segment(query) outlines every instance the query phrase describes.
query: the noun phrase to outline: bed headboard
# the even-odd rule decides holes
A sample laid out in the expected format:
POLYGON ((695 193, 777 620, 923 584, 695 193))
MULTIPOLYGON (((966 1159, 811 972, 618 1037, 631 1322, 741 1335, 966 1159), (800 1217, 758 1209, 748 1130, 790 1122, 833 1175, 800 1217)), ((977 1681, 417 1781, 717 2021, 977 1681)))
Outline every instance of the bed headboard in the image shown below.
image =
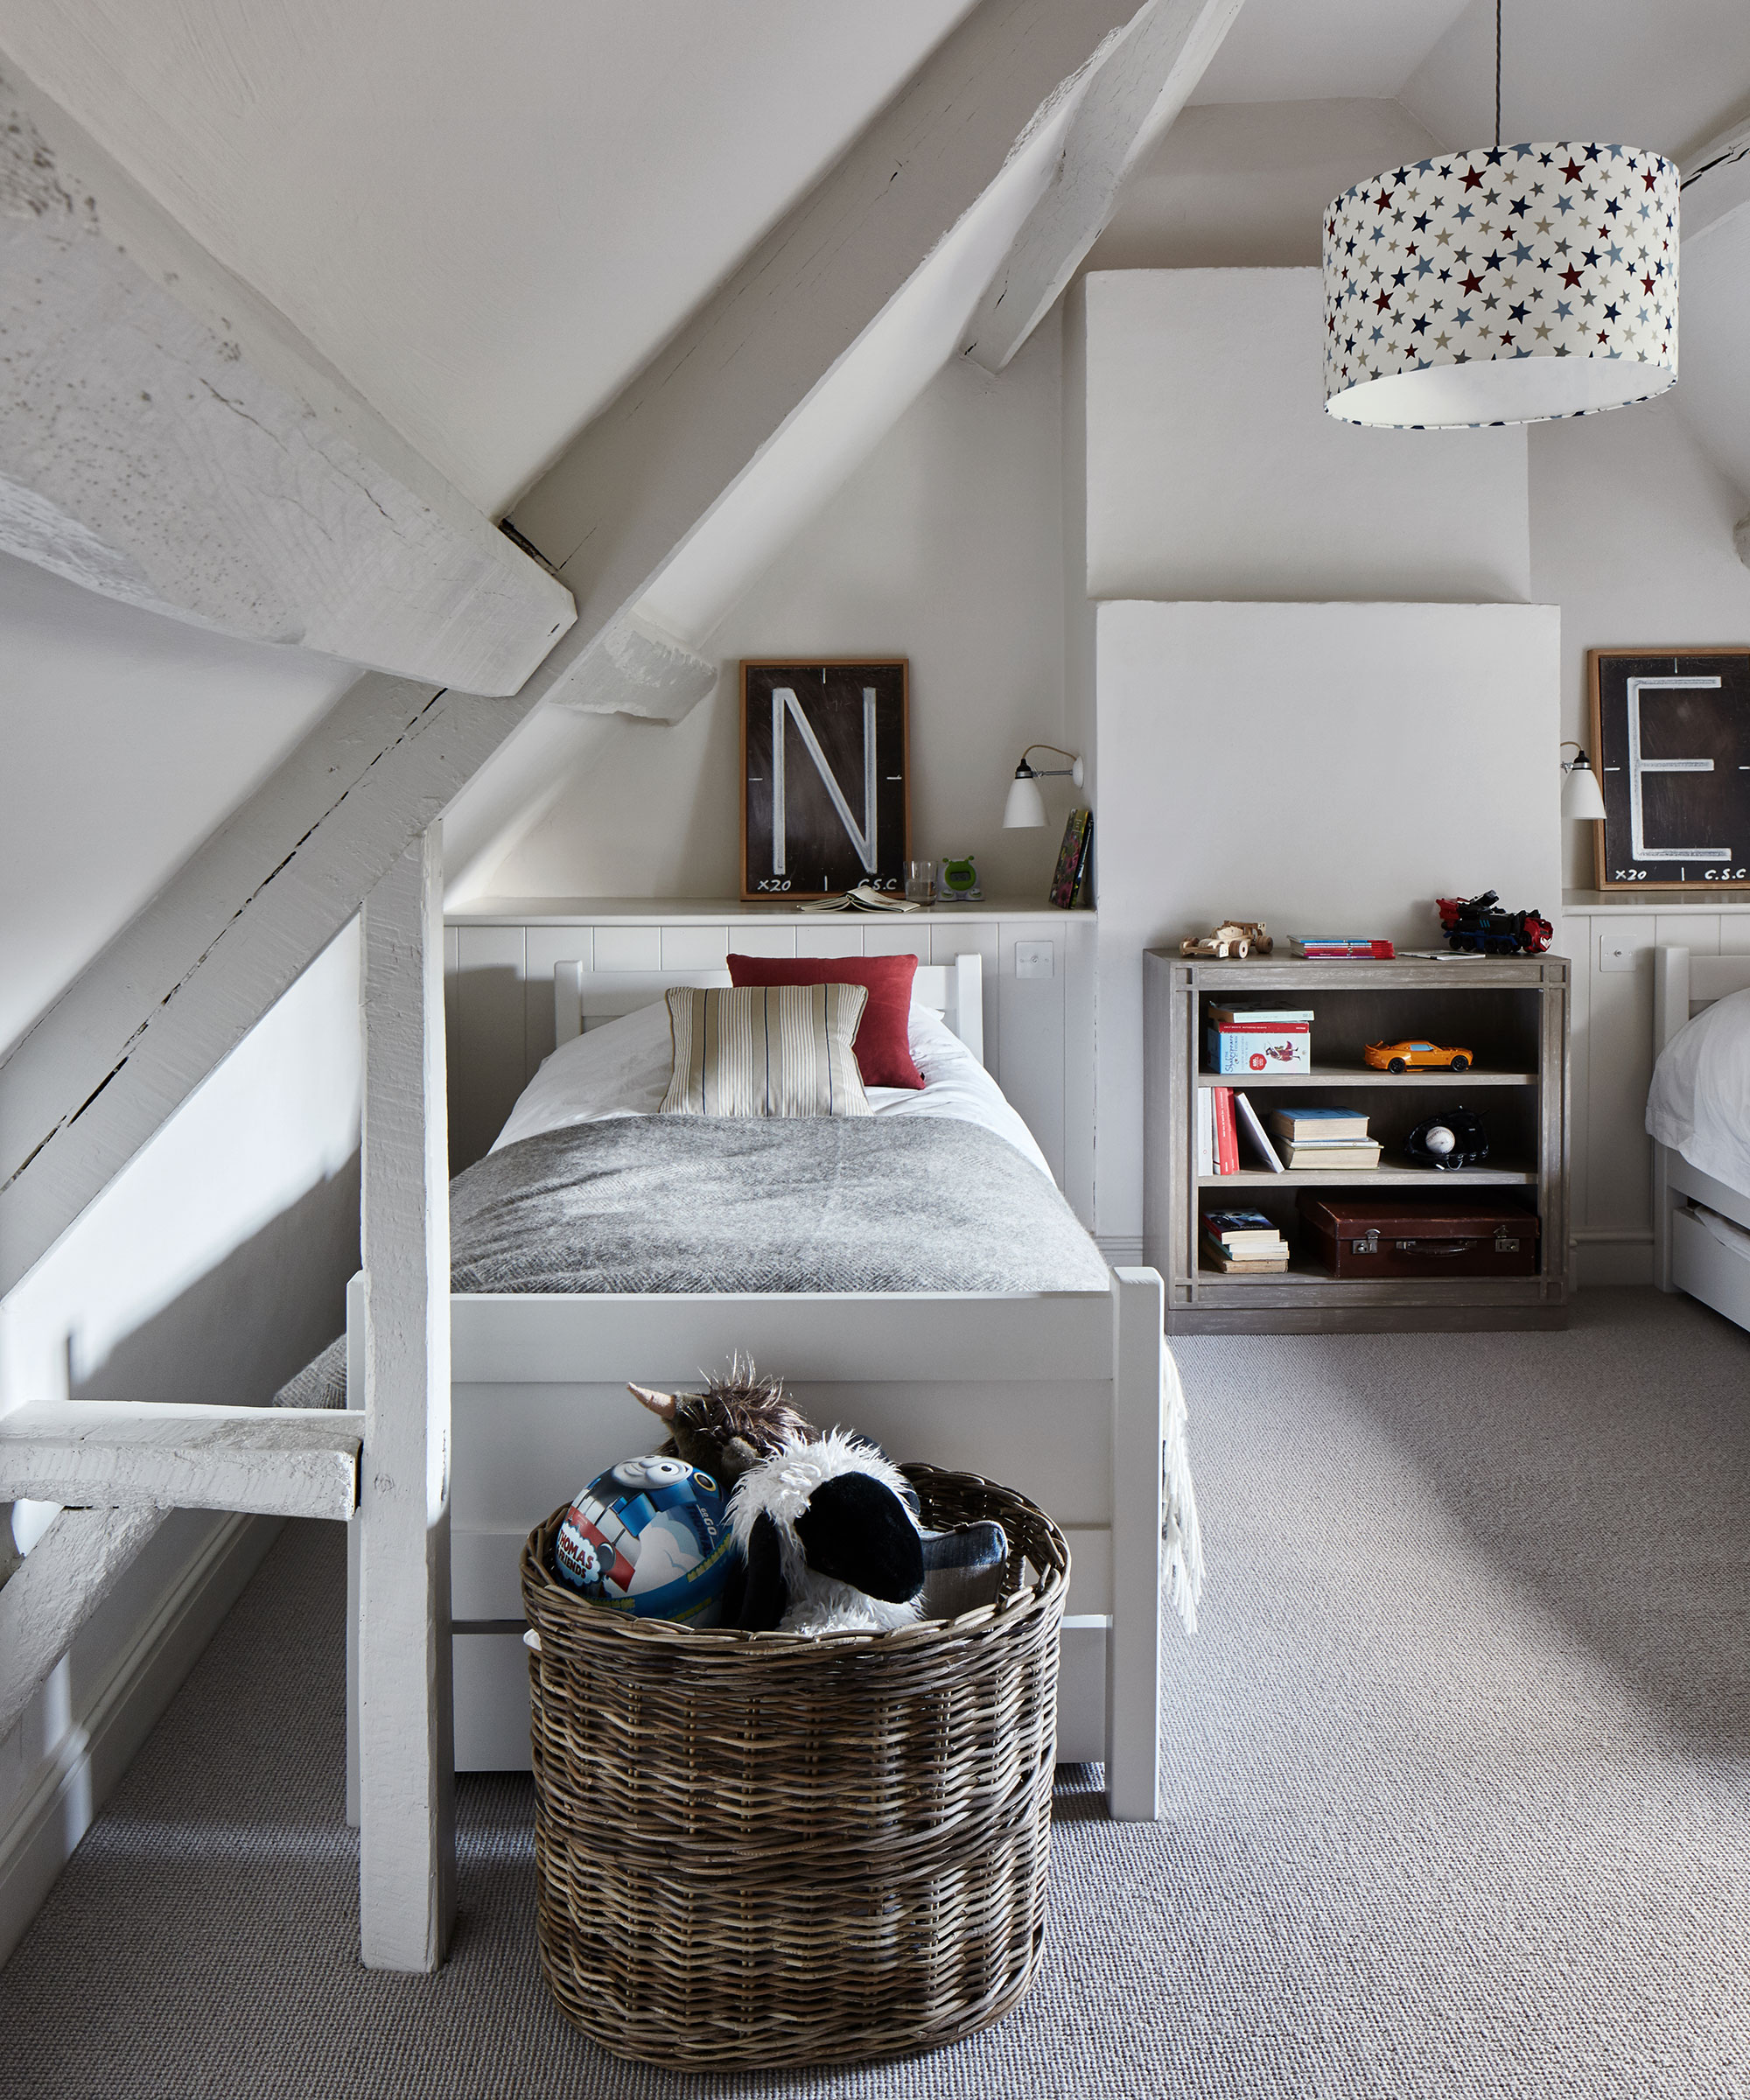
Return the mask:
MULTIPOLYGON (((727 970, 606 972, 596 970, 576 960, 559 960, 554 966, 555 1044, 573 1040, 592 1024, 622 1016, 658 1001, 671 986, 727 987, 731 981, 727 970)), ((982 957, 978 953, 959 955, 952 965, 919 965, 914 982, 914 1001, 942 1012, 946 1025, 983 1063, 984 1060, 982 957)))
POLYGON ((1655 948, 1654 1049, 1655 1058, 1697 1012, 1718 999, 1750 987, 1750 956, 1698 955, 1686 947, 1659 947, 1655 948))

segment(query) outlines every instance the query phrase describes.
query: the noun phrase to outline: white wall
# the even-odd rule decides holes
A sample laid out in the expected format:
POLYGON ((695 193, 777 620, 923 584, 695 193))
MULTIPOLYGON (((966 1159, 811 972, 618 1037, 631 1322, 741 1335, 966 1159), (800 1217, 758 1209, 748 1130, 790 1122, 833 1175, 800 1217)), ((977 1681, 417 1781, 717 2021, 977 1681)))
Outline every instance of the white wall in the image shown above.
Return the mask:
POLYGON ((242 802, 358 676, 356 668, 302 650, 242 643, 106 598, 8 556, 0 556, 0 1042, 4 1052, 112 934, 129 920, 228 813, 242 802))
POLYGON ((582 777, 489 879, 494 896, 725 898, 739 892, 739 658, 886 654, 911 660, 912 843, 918 857, 974 852, 987 894, 1045 892, 1069 798, 1053 784, 1045 832, 1004 832, 1000 823, 1007 781, 1027 740, 1064 741, 1060 332, 1043 327, 1000 378, 963 361, 948 368, 732 614, 713 644, 724 666, 716 693, 674 728, 617 718, 593 724, 593 745, 582 777))
POLYGON ((1096 1212, 1102 1240, 1122 1242, 1142 1232, 1141 955, 1230 915, 1266 920, 1273 934, 1356 931, 1422 948, 1434 944, 1433 897, 1494 887, 1514 900, 1553 902, 1557 881, 1558 615, 1541 606, 1113 604, 1099 609, 1098 737, 1102 758, 1096 1212))
POLYGON ((1088 486, 1087 594, 1092 598, 1346 598, 1358 596, 1458 602, 1526 599, 1530 595, 1525 430, 1362 431, 1322 412, 1322 281, 1319 270, 1177 269, 1096 273, 1087 278, 1087 441, 1088 486))
MULTIPOLYGON (((1611 414, 1541 425, 1531 432, 1530 487, 1534 594, 1563 606, 1562 736, 1591 745, 1586 657, 1587 649, 1641 644, 1750 644, 1750 572, 1735 555, 1731 532, 1743 500, 1700 447, 1672 396, 1611 414)), ((1590 826, 1570 825, 1564 856, 1567 880, 1588 889, 1595 880, 1590 826)))

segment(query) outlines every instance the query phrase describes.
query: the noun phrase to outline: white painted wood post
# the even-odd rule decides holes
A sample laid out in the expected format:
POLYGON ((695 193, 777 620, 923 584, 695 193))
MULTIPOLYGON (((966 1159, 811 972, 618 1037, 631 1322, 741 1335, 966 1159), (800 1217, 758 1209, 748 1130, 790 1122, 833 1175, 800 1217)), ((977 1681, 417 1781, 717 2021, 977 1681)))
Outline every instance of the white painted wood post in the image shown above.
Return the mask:
POLYGON ((365 1284, 365 1442, 360 1523, 359 1754, 361 1953, 368 1968, 430 1971, 442 1961, 454 1914, 453 1774, 449 1568, 450 1320, 440 826, 416 839, 367 897, 362 911, 365 1062, 362 1227, 365 1284))
POLYGON ((1154 1270, 1125 1268, 1114 1270, 1112 1624, 1108 1638, 1106 1787, 1109 1814, 1117 1821, 1153 1821, 1158 1817, 1163 1451, 1162 1344, 1165 1285, 1154 1270))
MULTIPOLYGON (((1687 948, 1656 946, 1654 950, 1655 1057, 1689 1021, 1690 999, 1690 950, 1687 948)), ((1671 1213, 1674 1202, 1669 1182, 1669 1157, 1666 1148, 1656 1142, 1652 1146, 1652 1209, 1656 1284, 1662 1292, 1673 1292, 1671 1213)))

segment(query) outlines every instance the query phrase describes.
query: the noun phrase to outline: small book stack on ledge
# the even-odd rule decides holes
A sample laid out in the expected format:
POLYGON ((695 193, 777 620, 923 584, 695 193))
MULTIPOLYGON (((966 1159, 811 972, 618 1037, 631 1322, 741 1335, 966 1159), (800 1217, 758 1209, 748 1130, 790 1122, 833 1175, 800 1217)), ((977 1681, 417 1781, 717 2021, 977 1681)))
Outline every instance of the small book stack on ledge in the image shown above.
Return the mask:
POLYGON ((1267 1215, 1256 1210, 1208 1211, 1202 1216, 1204 1254, 1210 1264, 1225 1272, 1256 1273, 1285 1270, 1290 1255, 1286 1240, 1267 1215))

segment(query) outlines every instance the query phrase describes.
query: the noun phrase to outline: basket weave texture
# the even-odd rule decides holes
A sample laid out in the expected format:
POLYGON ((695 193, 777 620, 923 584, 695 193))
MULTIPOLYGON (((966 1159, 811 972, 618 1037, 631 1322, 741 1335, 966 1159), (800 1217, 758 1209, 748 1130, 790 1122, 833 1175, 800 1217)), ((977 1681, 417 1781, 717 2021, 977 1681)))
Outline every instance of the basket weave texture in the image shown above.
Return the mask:
POLYGON ((616 2055, 688 2070, 801 2065, 890 2055, 941 2046, 992 2022, 1026 1994, 1040 1960, 1049 1852, 1058 1648, 1070 1559, 1061 1532, 1025 1497, 976 1476, 906 1466, 931 1524, 996 1518, 1012 1543, 1003 1594, 993 1606, 890 1633, 825 1637, 691 1630, 592 1608, 556 1581, 549 1564, 561 1511, 531 1534, 521 1562, 525 1605, 541 1645, 530 1655, 541 1965, 558 2007, 578 2029, 616 2055))

